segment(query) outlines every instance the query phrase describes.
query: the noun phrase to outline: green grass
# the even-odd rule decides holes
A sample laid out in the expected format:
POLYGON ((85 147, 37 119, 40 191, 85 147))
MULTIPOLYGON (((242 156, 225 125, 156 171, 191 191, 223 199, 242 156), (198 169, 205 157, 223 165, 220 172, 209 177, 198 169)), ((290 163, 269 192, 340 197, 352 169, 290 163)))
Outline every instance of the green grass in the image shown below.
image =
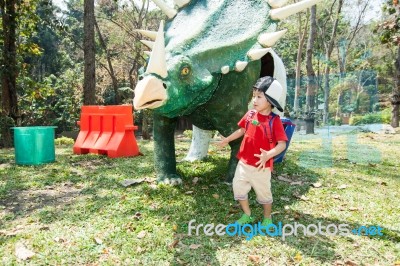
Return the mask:
MULTIPOLYGON (((274 222, 312 224, 347 224, 351 227, 378 225, 383 228, 384 236, 303 236, 282 238, 257 236, 248 242, 244 237, 188 235, 188 222, 194 218, 199 223, 229 224, 239 218, 240 211, 229 186, 222 183, 226 172, 229 151, 210 147, 210 155, 205 161, 192 163, 178 162, 178 170, 183 178, 183 185, 175 187, 156 185, 153 161, 153 142, 139 141, 139 146, 144 156, 112 159, 95 155, 73 155, 71 146, 57 146, 55 163, 38 166, 17 166, 14 162, 14 150, 0 149, 0 265, 28 264, 33 265, 250 265, 334 265, 351 261, 361 265, 394 265, 400 261, 400 149, 400 134, 390 135, 379 135, 363 133, 358 135, 346 134, 331 137, 295 135, 285 162, 276 166, 272 181, 274 200, 274 222), (26 261, 16 259, 15 248, 17 243, 22 243, 37 255, 26 261), (146 182, 126 188, 119 183, 124 179, 146 178, 146 182), (293 180, 294 184, 279 180, 278 176, 293 180), (316 189, 311 185, 318 182, 322 185, 316 189), (198 183, 192 183, 197 176, 198 183)), ((177 160, 181 160, 186 153, 190 142, 176 140, 177 160)), ((255 195, 251 192, 251 207, 256 218, 261 218, 261 208, 255 201, 255 195)))

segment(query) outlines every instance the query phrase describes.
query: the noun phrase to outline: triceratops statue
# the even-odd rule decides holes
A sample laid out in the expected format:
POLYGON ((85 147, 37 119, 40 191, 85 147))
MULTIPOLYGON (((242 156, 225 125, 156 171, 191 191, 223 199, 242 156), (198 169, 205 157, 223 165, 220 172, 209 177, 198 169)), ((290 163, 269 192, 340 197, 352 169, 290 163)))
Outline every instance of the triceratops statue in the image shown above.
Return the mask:
MULTIPOLYGON (((273 75, 274 69, 274 62, 272 54, 277 57, 271 48, 287 30, 277 30, 278 21, 316 4, 319 0, 307 0, 282 7, 287 0, 174 0, 175 8, 171 8, 161 0, 152 0, 170 18, 165 25, 161 22, 158 32, 140 30, 142 34, 154 41, 141 41, 152 49, 145 73, 141 75, 135 90, 134 106, 137 110, 147 108, 154 109, 154 136, 155 164, 159 182, 178 184, 182 181, 176 171, 176 164, 174 138, 177 116, 188 116, 196 127, 205 130, 216 130, 226 137, 238 128, 237 123, 247 111, 252 87, 260 76, 273 75)), ((236 155, 240 145, 240 139, 230 143, 231 153, 226 181, 231 182, 237 163, 236 155)))

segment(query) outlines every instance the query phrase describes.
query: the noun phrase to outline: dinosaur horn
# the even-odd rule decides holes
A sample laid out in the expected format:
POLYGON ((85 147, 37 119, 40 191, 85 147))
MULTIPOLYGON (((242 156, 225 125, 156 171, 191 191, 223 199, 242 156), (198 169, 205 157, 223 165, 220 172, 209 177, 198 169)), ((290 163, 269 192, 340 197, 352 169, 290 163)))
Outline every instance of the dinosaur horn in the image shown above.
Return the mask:
POLYGON ((164 26, 164 22, 162 21, 161 20, 160 24, 155 43, 154 42, 153 48, 148 64, 146 71, 146 73, 149 73, 156 74, 162 77, 162 78, 166 78, 168 75, 167 71, 166 58, 165 50, 164 31, 163 32, 164 26))
POLYGON ((267 47, 272 47, 287 31, 287 29, 283 30, 275 32, 269 32, 261 34, 258 38, 258 41, 262 46, 267 47))
POLYGON ((140 33, 144 36, 149 38, 154 41, 156 38, 157 33, 156 31, 142 30, 135 30, 140 33))
POLYGON ((321 0, 303 0, 303 1, 283 7, 275 9, 270 10, 270 15, 272 19, 278 20, 282 20, 288 17, 289 16, 299 12, 314 5, 321 0))
POLYGON ((181 8, 188 4, 191 0, 174 0, 175 5, 179 7, 180 8, 181 8))
POLYGON ((153 0, 153 1, 168 17, 170 19, 174 18, 178 11, 173 8, 169 7, 166 3, 161 0, 153 0))
POLYGON ((248 62, 242 61, 237 61, 235 64, 235 71, 240 72, 244 70, 248 64, 248 62))
POLYGON ((281 7, 286 4, 287 0, 268 0, 269 5, 273 8, 277 8, 281 7))
POLYGON ((229 72, 230 69, 228 65, 221 67, 221 73, 224 74, 230 73, 229 72))
POLYGON ((140 42, 141 42, 151 49, 153 49, 154 45, 154 42, 146 40, 140 40, 140 42))
POLYGON ((247 56, 253 61, 258 60, 264 56, 267 53, 272 49, 270 48, 265 48, 261 49, 252 49, 248 51, 247 56))

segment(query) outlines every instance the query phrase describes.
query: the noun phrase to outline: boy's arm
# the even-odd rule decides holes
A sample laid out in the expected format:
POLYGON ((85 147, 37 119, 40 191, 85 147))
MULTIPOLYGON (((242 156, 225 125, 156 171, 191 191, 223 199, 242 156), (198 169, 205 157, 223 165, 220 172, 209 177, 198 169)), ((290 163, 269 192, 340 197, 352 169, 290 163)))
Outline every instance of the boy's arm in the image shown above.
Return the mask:
POLYGON ((272 149, 268 151, 265 150, 260 148, 260 154, 255 154, 253 155, 257 157, 261 159, 256 163, 258 165, 258 169, 265 168, 265 163, 272 158, 284 151, 286 147, 286 141, 278 141, 277 145, 272 149))
POLYGON ((274 148, 269 151, 271 153, 271 157, 270 158, 274 157, 279 154, 283 151, 285 150, 286 146, 286 141, 278 141, 278 144, 274 147, 276 148, 274 148))
POLYGON ((223 139, 219 142, 216 143, 217 146, 222 147, 226 146, 230 142, 235 140, 243 136, 245 132, 245 130, 244 128, 240 128, 227 137, 226 138, 222 137, 223 139))

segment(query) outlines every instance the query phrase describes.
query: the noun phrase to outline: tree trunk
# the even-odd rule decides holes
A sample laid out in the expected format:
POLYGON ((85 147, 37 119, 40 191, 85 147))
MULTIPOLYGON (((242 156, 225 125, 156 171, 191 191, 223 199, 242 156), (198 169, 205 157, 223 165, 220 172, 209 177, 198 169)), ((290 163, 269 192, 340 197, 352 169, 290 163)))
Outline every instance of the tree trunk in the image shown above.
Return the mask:
POLYGON ((399 125, 399 117, 400 97, 400 46, 398 46, 398 49, 397 58, 395 62, 395 85, 393 89, 393 92, 391 101, 392 105, 392 109, 391 126, 395 128, 400 126, 399 125))
POLYGON ((94 0, 84 0, 84 89, 83 94, 84 98, 83 101, 84 105, 92 105, 96 104, 95 88, 96 84, 95 75, 95 38, 94 25, 95 21, 94 12, 94 0))
POLYGON ((301 27, 302 29, 301 22, 301 16, 300 14, 298 15, 299 21, 299 44, 297 53, 296 66, 295 88, 294 105, 293 111, 294 111, 296 117, 299 110, 299 106, 300 106, 299 102, 299 98, 301 87, 300 88, 301 68, 301 57, 307 31, 308 23, 305 25, 303 34, 302 32, 301 34, 301 27))
POLYGON ((317 27, 316 26, 316 7, 315 5, 311 7, 310 26, 310 31, 307 46, 306 60, 306 64, 308 80, 307 84, 306 101, 306 134, 314 134, 314 128, 315 106, 315 101, 317 86, 316 78, 312 63, 312 56, 317 27))
POLYGON ((16 15, 16 7, 17 3, 13 0, 0 0, 0 4, 2 20, 3 36, 3 59, 1 72, 2 92, 2 111, 0 121, 1 137, 0 146, 5 147, 12 147, 12 140, 10 128, 10 124, 16 123, 19 116, 18 111, 16 81, 18 69, 17 70, 16 51, 16 30, 17 26, 16 15))
POLYGON ((341 111, 341 104, 342 92, 340 91, 337 97, 337 107, 335 117, 335 124, 339 123, 340 119, 341 111))
POLYGON ((338 4, 338 8, 336 13, 336 17, 334 23, 331 34, 330 41, 326 47, 325 48, 325 53, 326 59, 328 63, 326 66, 324 73, 325 77, 324 78, 324 103, 323 122, 326 126, 329 122, 329 104, 330 90, 329 83, 330 67, 329 65, 331 56, 336 38, 336 35, 342 7, 343 5, 343 0, 339 0, 338 4))
MULTIPOLYGON (((136 84, 136 79, 134 77, 134 71, 137 70, 136 64, 136 60, 134 60, 134 63, 133 63, 131 68, 130 68, 128 76, 129 76, 129 84, 131 85, 129 85, 132 91, 134 91, 136 84)), ((135 95, 131 96, 134 97, 134 96, 135 95)), ((133 98, 132 99, 133 101, 133 98)))
POLYGON ((102 47, 106 53, 106 57, 108 65, 108 69, 107 67, 106 69, 110 76, 112 81, 112 84, 114 92, 114 104, 118 105, 119 103, 120 105, 120 98, 118 88, 118 82, 112 65, 111 58, 110 54, 107 48, 107 46, 103 37, 101 33, 100 29, 96 20, 95 21, 95 27, 98 34, 99 40, 102 47))
POLYGON ((329 82, 330 68, 328 65, 325 69, 324 78, 324 101, 323 120, 323 124, 326 125, 329 123, 329 107, 330 89, 329 82))
MULTIPOLYGON (((344 82, 345 76, 346 76, 345 69, 346 64, 345 63, 346 57, 345 57, 347 46, 343 43, 339 45, 342 47, 337 46, 338 62, 340 74, 340 83, 344 82), (345 55, 341 57, 340 55, 341 53, 340 48, 342 48, 342 54, 345 55)), ((337 99, 337 107, 335 117, 335 124, 339 123, 340 125, 341 114, 341 110, 342 98, 344 94, 344 90, 342 88, 339 92, 337 99)))

